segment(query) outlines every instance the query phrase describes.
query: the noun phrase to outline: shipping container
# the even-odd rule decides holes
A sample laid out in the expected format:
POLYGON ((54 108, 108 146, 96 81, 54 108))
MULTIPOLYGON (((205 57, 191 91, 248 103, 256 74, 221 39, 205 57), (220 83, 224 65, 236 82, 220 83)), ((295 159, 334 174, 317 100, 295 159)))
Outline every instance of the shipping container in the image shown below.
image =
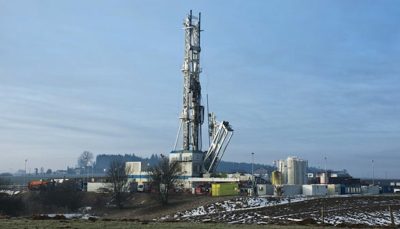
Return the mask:
POLYGON ((237 195, 239 192, 239 188, 237 183, 214 183, 216 184, 212 184, 212 186, 211 190, 212 196, 224 196, 237 195))
POLYGON ((376 195, 380 193, 380 189, 379 186, 361 186, 361 193, 367 195, 376 195))
POLYGON ((274 193, 274 186, 270 184, 257 184, 257 193, 259 196, 268 195, 273 195, 274 193))
POLYGON ((361 185, 359 184, 347 184, 343 186, 344 188, 344 194, 360 194, 361 192, 361 185))
POLYGON ((257 195, 261 196, 266 195, 266 184, 257 184, 257 195))
POLYGON ((309 185, 303 185, 302 187, 302 191, 303 195, 310 196, 323 196, 328 194, 328 190, 327 185, 315 184, 311 184, 309 185))
POLYGON ((302 185, 277 185, 276 187, 275 185, 274 194, 275 196, 279 196, 278 190, 279 188, 282 195, 283 196, 292 196, 301 195, 302 193, 302 185))
POLYGON ((328 195, 340 195, 345 193, 342 193, 342 185, 340 184, 329 184, 328 183, 327 188, 328 195))

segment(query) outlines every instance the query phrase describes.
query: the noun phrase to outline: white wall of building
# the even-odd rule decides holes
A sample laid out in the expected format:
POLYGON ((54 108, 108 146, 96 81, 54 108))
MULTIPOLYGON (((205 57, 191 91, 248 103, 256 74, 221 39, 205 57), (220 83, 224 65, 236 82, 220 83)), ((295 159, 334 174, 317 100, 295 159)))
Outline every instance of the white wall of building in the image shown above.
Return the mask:
POLYGON ((361 186, 361 193, 367 195, 376 195, 380 193, 380 191, 379 186, 361 186))
POLYGON ((203 159, 204 153, 200 151, 173 151, 175 152, 171 152, 169 158, 171 163, 173 161, 178 161, 181 167, 182 177, 188 178, 189 177, 198 177, 200 176, 202 171, 203 159))
POLYGON ((268 195, 273 195, 274 193, 274 186, 270 184, 257 184, 257 194, 261 196, 268 195))
POLYGON ((310 196, 323 196, 328 194, 328 189, 327 185, 315 184, 311 184, 309 185, 303 185, 302 187, 302 191, 303 195, 310 196))
POLYGON ((288 184, 284 185, 275 186, 274 193, 275 197, 276 196, 278 195, 277 190, 278 186, 282 191, 282 196, 286 196, 290 197, 300 195, 302 194, 302 185, 286 185, 288 184))
POLYGON ((112 184, 113 183, 109 183, 93 182, 88 182, 87 185, 87 192, 94 192, 99 193, 111 191, 113 187, 112 184))

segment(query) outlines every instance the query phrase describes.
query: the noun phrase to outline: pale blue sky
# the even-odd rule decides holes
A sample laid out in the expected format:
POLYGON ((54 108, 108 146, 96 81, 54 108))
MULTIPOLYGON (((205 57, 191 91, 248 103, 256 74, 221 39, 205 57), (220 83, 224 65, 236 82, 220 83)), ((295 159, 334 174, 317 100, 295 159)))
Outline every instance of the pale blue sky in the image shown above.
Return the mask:
POLYGON ((203 95, 209 94, 211 108, 220 119, 230 120, 236 132, 224 159, 230 161, 250 161, 250 153, 255 152, 256 162, 272 164, 272 161, 294 155, 308 159, 310 165, 323 167, 325 155, 330 168, 347 169, 354 175, 364 177, 371 176, 371 160, 375 159, 375 174, 379 177, 399 177, 400 171, 400 66, 400 1, 161 1, 0 1, 0 154, 0 172, 24 167, 24 159, 28 158, 28 167, 62 168, 76 163, 76 159, 82 151, 87 150, 97 153, 134 153, 141 156, 171 151, 178 127, 178 117, 181 109, 183 42, 182 20, 190 9, 202 12, 202 81, 203 95))

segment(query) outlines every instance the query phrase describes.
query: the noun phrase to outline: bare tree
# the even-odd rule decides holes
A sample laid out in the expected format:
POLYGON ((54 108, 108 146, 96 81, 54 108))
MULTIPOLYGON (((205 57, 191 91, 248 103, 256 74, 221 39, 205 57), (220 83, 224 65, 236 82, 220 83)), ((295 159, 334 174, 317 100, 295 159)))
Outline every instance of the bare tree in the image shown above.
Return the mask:
POLYGON ((150 167, 149 172, 152 182, 155 186, 159 192, 161 201, 164 205, 168 204, 169 190, 173 188, 180 173, 180 166, 178 161, 174 161, 170 162, 168 158, 162 155, 161 154, 161 159, 157 165, 150 167))
POLYGON ((282 197, 284 193, 283 187, 280 185, 275 185, 274 187, 275 195, 278 197, 282 197))
POLYGON ((78 166, 82 168, 82 167, 86 168, 92 161, 93 159, 93 155, 92 153, 88 151, 85 151, 79 156, 78 161, 78 166))
POLYGON ((124 192, 124 185, 125 185, 127 181, 127 177, 125 167, 125 163, 121 161, 117 160, 115 160, 110 163, 110 166, 107 172, 107 175, 113 187, 112 191, 113 195, 113 198, 117 207, 122 208, 123 206, 123 200, 124 202, 126 196, 124 192))

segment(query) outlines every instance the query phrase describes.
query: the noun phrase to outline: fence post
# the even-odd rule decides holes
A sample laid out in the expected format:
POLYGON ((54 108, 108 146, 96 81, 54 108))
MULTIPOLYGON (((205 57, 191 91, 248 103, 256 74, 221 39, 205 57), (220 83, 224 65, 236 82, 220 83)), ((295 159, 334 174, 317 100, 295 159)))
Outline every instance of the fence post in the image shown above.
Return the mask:
POLYGON ((391 226, 395 227, 394 217, 393 214, 393 210, 391 206, 389 204, 390 221, 391 219, 391 226))
POLYGON ((324 219, 324 207, 321 207, 321 214, 322 224, 325 224, 324 219))

